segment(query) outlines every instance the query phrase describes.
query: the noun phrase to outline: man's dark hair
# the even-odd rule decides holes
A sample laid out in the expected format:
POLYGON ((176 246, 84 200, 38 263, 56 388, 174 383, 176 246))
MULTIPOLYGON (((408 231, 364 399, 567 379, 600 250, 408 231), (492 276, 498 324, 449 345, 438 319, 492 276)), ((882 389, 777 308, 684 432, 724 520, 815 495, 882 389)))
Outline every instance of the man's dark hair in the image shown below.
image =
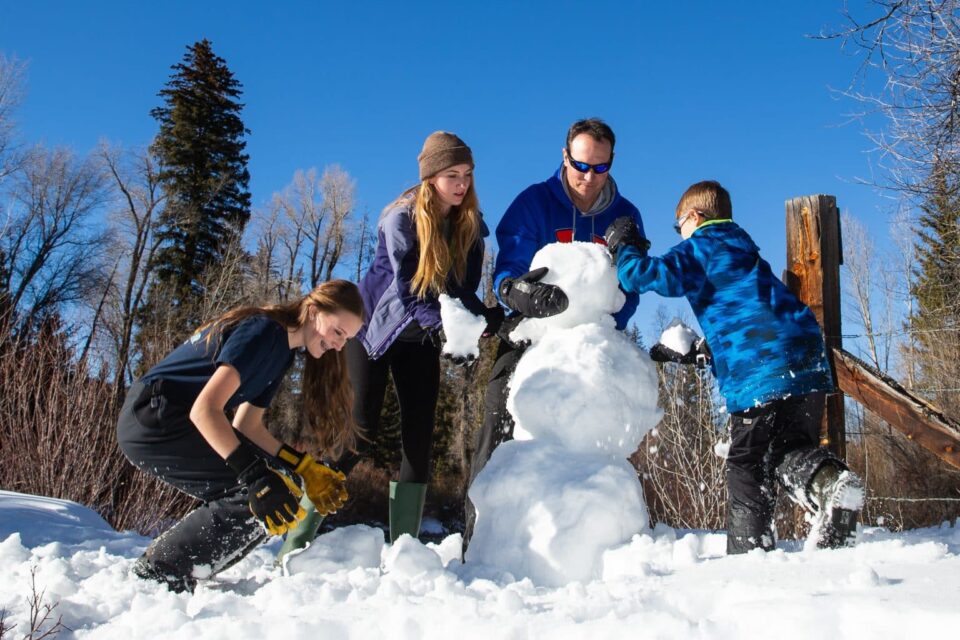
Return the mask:
POLYGON ((581 134, 588 134, 597 141, 607 140, 610 144, 612 153, 615 145, 615 136, 611 128, 599 118, 590 118, 576 121, 572 124, 567 133, 566 144, 568 148, 574 138, 581 134))

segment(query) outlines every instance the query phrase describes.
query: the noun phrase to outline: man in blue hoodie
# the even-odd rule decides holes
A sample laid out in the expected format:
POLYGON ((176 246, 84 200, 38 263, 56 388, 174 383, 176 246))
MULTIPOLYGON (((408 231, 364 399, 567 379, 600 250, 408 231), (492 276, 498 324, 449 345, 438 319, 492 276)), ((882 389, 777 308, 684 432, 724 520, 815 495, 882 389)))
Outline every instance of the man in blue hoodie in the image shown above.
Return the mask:
POLYGON ((818 445, 825 394, 835 391, 819 325, 813 313, 774 274, 750 236, 733 221, 730 194, 716 181, 694 183, 682 196, 676 208, 674 229, 684 239, 661 257, 647 256, 648 243, 630 218, 614 220, 605 237, 616 262, 621 286, 636 293, 651 291, 667 297, 687 297, 712 353, 712 367, 731 418, 731 442, 727 458, 727 553, 743 553, 756 548, 773 549, 775 541, 773 521, 777 482, 814 517, 811 535, 819 547, 831 548, 848 545, 854 540, 857 515, 863 503, 863 485, 831 451, 818 445))
MULTIPOLYGON (((620 194, 610 172, 614 157, 615 136, 610 127, 601 120, 593 118, 575 122, 568 131, 562 154, 563 163, 549 180, 532 185, 519 194, 507 210, 496 230, 499 251, 494 271, 494 290, 498 298, 512 313, 499 333, 500 343, 484 399, 484 419, 471 462, 469 485, 476 478, 499 443, 512 438, 514 423, 506 408, 507 384, 524 350, 524 345, 512 343, 507 336, 522 317, 548 317, 565 311, 568 303, 566 294, 556 286, 540 282, 547 268, 528 271, 535 253, 544 246, 556 242, 594 242, 605 245, 604 235, 609 224, 617 218, 626 217, 634 222, 642 235, 642 222, 638 209, 620 194)), ((614 316, 618 329, 624 329, 637 307, 639 295, 627 292, 625 305, 614 316)), ((469 497, 466 502, 466 525, 463 546, 465 552, 472 532, 475 515, 469 497)))

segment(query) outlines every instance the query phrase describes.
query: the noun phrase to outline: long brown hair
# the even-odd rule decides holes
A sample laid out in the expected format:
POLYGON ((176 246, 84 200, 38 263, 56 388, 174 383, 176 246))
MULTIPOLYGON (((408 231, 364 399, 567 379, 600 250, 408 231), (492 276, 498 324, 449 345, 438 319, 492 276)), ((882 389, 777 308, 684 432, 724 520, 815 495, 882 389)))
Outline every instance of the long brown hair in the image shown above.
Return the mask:
POLYGON ((421 300, 429 294, 438 295, 445 292, 448 273, 452 271, 457 282, 464 282, 469 252, 480 236, 480 212, 473 179, 460 205, 451 208, 447 216, 452 230, 449 244, 443 230, 442 201, 428 178, 400 195, 387 209, 400 205, 409 207, 413 217, 419 249, 418 265, 412 280, 413 291, 421 300))
MULTIPOLYGON (((307 352, 302 378, 302 445, 318 453, 325 452, 335 458, 347 450, 355 450, 359 429, 352 416, 353 392, 347 369, 345 352, 329 349, 319 358, 313 358, 307 352)), ((263 306, 248 306, 236 308, 203 326, 199 331, 210 328, 205 340, 210 341, 214 334, 220 335, 243 320, 256 315, 265 315, 287 328, 289 332, 296 331, 308 322, 310 308, 314 307, 326 313, 345 311, 364 319, 363 302, 356 284, 346 280, 336 279, 322 283, 305 296, 290 302, 263 306)))

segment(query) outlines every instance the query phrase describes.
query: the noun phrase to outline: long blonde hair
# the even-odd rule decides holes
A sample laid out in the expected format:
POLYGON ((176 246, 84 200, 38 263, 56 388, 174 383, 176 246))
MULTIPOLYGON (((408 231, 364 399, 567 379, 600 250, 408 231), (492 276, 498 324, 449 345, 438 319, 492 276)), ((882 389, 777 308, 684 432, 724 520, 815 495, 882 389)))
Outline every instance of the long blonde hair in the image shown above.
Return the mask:
MULTIPOLYGON (((329 349, 318 359, 307 354, 302 377, 302 392, 303 406, 300 444, 319 454, 325 452, 335 458, 347 450, 355 450, 359 429, 353 417, 353 391, 349 378, 344 351, 329 349)), ((326 313, 345 311, 364 319, 363 301, 356 285, 350 281, 337 279, 322 283, 305 296, 290 302, 272 305, 239 307, 204 325, 199 331, 210 328, 206 339, 208 343, 215 334, 222 336, 224 332, 247 318, 257 315, 266 315, 292 332, 302 328, 309 320, 309 311, 312 306, 326 313)))
POLYGON ((386 210, 399 206, 409 207, 413 218, 419 250, 418 265, 412 280, 413 293, 422 299, 431 294, 435 296, 446 291, 446 277, 451 271, 459 284, 466 278, 467 260, 470 250, 480 237, 481 220, 477 195, 472 180, 461 204, 451 208, 446 218, 452 229, 449 244, 443 229, 442 201, 428 178, 401 194, 386 210))

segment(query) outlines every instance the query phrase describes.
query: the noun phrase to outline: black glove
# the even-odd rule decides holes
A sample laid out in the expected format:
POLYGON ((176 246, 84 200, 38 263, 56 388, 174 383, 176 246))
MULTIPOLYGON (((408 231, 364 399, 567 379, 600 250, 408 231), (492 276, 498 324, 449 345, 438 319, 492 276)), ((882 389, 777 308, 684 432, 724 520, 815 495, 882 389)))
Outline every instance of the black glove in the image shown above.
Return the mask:
POLYGON ((483 314, 487 324, 480 337, 489 337, 497 334, 504 321, 505 315, 504 309, 499 305, 492 307, 487 307, 483 314))
POLYGON ((624 216, 616 219, 608 226, 604 237, 609 251, 613 258, 613 262, 616 263, 620 249, 627 246, 633 246, 639 249, 642 255, 646 256, 650 246, 649 240, 642 236, 636 221, 632 217, 624 216))
POLYGON ((526 348, 531 343, 526 340, 521 340, 515 341, 510 338, 510 334, 515 330, 517 326, 525 317, 521 314, 515 314, 506 317, 497 333, 498 337, 515 348, 526 348))
POLYGON ((704 338, 700 338, 691 345, 691 347, 687 354, 682 354, 666 346, 659 342, 652 347, 649 352, 651 359, 657 362, 674 362, 682 364, 693 364, 701 368, 710 364, 712 360, 712 356, 708 346, 704 338))
POLYGON ((424 334, 420 344, 429 345, 439 350, 442 348, 442 341, 439 328, 433 327, 424 327, 422 330, 424 334))
POLYGON ((240 481, 247 487, 250 510, 256 518, 262 522, 268 532, 273 535, 281 535, 294 528, 298 522, 306 516, 306 511, 298 504, 302 493, 294 481, 287 476, 269 467, 263 459, 256 455, 248 444, 241 442, 240 446, 226 458, 226 462, 237 474, 240 481))
POLYGON ((547 267, 541 267, 516 278, 505 278, 502 282, 499 289, 500 298, 512 309, 519 312, 525 317, 542 318, 553 316, 563 312, 567 308, 569 301, 566 294, 557 286, 539 282, 548 271, 547 267))

